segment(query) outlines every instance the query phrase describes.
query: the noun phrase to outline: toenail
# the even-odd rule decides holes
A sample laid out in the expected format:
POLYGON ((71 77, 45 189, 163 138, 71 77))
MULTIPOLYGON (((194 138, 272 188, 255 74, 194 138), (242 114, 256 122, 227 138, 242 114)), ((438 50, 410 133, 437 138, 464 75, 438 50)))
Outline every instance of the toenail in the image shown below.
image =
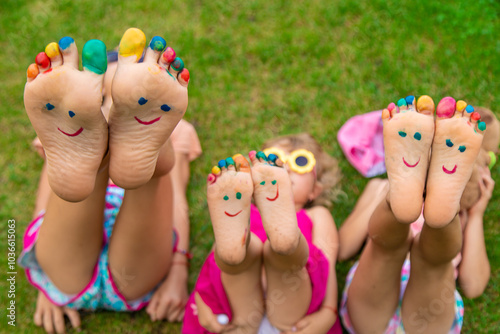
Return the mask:
POLYGON ((402 99, 398 100, 397 104, 399 107, 406 106, 407 106, 407 103, 405 99, 404 98, 400 98, 402 99))
POLYGON ((50 59, 45 52, 40 52, 36 57, 35 61, 36 61, 37 64, 43 68, 46 68, 50 66, 50 59))
POLYGON ((473 112, 471 116, 471 118, 473 121, 477 121, 480 120, 481 117, 479 113, 477 112, 473 112))
POLYGON ((36 77, 39 73, 38 66, 35 64, 30 64, 30 65, 27 70, 27 77, 32 79, 36 77))
POLYGON ((466 149, 466 147, 462 145, 463 146, 459 146, 458 150, 463 153, 466 149))
POLYGON ((241 199, 242 195, 240 192, 237 192, 236 195, 236 197, 238 200, 241 199))
POLYGON ((440 117, 451 117, 455 112, 456 108, 456 104, 455 100, 451 97, 444 97, 439 103, 437 109, 437 115, 440 117))
POLYGON ((106 46, 102 41, 93 39, 95 40, 89 40, 84 46, 82 53, 82 63, 83 67, 91 71, 100 75, 105 73, 107 69, 107 59, 106 46))
POLYGON ((174 61, 176 57, 176 53, 175 52, 171 47, 167 47, 167 48, 163 54, 163 56, 162 56, 165 61, 165 62, 170 63, 174 61))
POLYGON ((465 109, 467 113, 471 113, 474 112, 474 109, 471 105, 467 105, 467 107, 465 109))
POLYGON ((223 159, 218 162, 218 167, 222 168, 227 166, 226 162, 227 161, 223 159))
POLYGON ((49 110, 49 111, 55 108, 54 105, 53 105, 49 103, 47 103, 46 106, 47 110, 49 110))
POLYGON ((388 105, 387 109, 391 112, 396 108, 396 105, 392 102, 388 105))
POLYGON ((170 66, 176 71, 182 71, 183 67, 184 69, 184 64, 181 58, 177 57, 173 61, 170 66))
POLYGON ((75 115, 76 114, 72 111, 69 111, 69 115, 72 119, 75 115))
POLYGON ((149 101, 143 97, 141 97, 138 101, 139 105, 143 105, 147 103, 149 101))
POLYGON ((144 34, 140 29, 134 28, 129 28, 124 34, 120 42, 119 49, 119 54, 124 57, 135 56, 137 61, 140 59, 143 53, 144 47, 146 43, 146 38, 144 34))
POLYGON ((211 171, 213 174, 218 175, 221 171, 221 169, 217 166, 213 166, 212 170, 211 171))
POLYGON ((161 110, 165 111, 166 112, 167 112, 172 109, 166 104, 164 104, 161 106, 161 110))
POLYGON ((267 158, 264 152, 260 151, 256 154, 256 157, 259 159, 264 159, 262 160, 267 161, 267 158))
POLYGON ((478 129, 482 131, 486 130, 486 123, 481 121, 481 122, 478 123, 478 129))
POLYGON ((226 162, 228 166, 233 165, 235 165, 235 163, 232 157, 228 157, 227 159, 226 157, 226 162))
POLYGON ((406 101, 408 105, 412 104, 415 98, 415 97, 411 95, 409 97, 408 95, 405 99, 405 101, 406 101))
POLYGON ((461 112, 466 108, 467 104, 465 101, 461 100, 459 100, 458 102, 457 100, 456 107, 457 111, 461 112))
POLYGON ((449 139, 446 140, 446 144, 448 147, 452 147, 454 145, 452 141, 449 139))
POLYGON ((74 44, 74 39, 68 36, 67 36, 60 39, 58 45, 59 43, 59 47, 63 50, 66 50, 73 42, 74 44))
POLYGON ((274 153, 273 155, 272 153, 268 155, 268 159, 274 163, 277 159, 278 158, 274 153))
POLYGON ((414 135, 414 138, 417 140, 421 140, 421 136, 422 137, 420 133, 418 132, 417 131, 414 135))
POLYGON ((163 51, 166 45, 166 41, 161 37, 160 36, 157 36, 153 37, 150 43, 150 48, 156 51, 163 51))
POLYGON ((45 49, 45 52, 49 58, 53 58, 60 55, 58 44, 54 42, 53 42, 49 44, 48 44, 45 49))
POLYGON ((399 131, 398 133, 402 138, 403 136, 403 138, 407 136, 407 134, 403 131, 399 131))
POLYGON ((189 82, 190 77, 190 73, 189 72, 185 67, 180 73, 181 78, 186 82, 189 82))

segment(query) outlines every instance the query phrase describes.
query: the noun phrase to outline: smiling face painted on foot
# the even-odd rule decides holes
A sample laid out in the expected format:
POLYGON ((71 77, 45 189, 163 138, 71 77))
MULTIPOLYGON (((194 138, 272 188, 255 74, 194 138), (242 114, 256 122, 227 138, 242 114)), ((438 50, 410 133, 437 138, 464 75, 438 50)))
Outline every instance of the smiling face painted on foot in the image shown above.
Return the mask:
MULTIPOLYGON (((157 122, 161 119, 162 116, 160 116, 148 121, 138 118, 140 117, 134 116, 134 119, 139 123, 143 125, 149 125, 153 124, 157 122)), ((152 112, 159 111, 166 113, 167 112, 171 111, 172 107, 167 104, 163 104, 158 108, 156 108, 152 110, 152 112)), ((147 98, 142 97, 137 101, 138 105, 142 106, 146 105, 148 102, 147 98)))
MULTIPOLYGON (((84 131, 83 127, 81 127, 77 130, 73 132, 69 131, 70 130, 65 131, 58 127, 57 126, 57 130, 63 134, 70 137, 75 137, 79 135, 84 131)), ((43 108, 46 112, 49 112, 54 111, 55 107, 52 103, 48 102, 43 108)), ((74 111, 70 110, 67 112, 68 118, 74 118, 76 115, 74 111)))

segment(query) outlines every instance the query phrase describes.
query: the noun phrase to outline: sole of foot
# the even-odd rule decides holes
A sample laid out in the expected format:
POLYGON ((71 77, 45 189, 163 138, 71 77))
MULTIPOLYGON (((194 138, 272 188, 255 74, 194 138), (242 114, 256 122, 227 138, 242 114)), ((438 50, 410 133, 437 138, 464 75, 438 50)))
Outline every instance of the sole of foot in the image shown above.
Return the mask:
POLYGON ((83 72, 78 69, 79 56, 75 41, 70 37, 64 37, 57 43, 49 43, 43 52, 39 53, 36 58, 36 63, 30 65, 27 72, 27 81, 24 93, 24 103, 29 118, 44 148, 47 161, 47 169, 50 187, 62 199, 73 202, 81 201, 90 195, 94 188, 96 175, 108 145, 108 130, 106 121, 101 111, 103 75, 107 66, 106 47, 101 41, 91 40, 86 43, 82 52, 83 72))
POLYGON ((188 104, 188 91, 189 71, 185 69, 183 61, 177 57, 174 50, 166 46, 166 42, 162 37, 154 36, 145 51, 143 62, 139 62, 146 46, 146 38, 143 32, 136 28, 130 28, 124 34, 120 42, 117 69, 113 79, 111 91, 113 103, 111 107, 108 121, 110 134, 109 146, 110 154, 110 176, 114 183, 121 187, 128 189, 137 188, 150 180, 155 170, 160 149, 167 140, 177 124, 184 115, 188 104))
POLYGON ((434 134, 434 102, 428 95, 420 96, 415 106, 415 99, 412 95, 399 100, 397 104, 392 103, 382 112, 385 160, 390 187, 389 191, 388 200, 395 217, 402 223, 409 224, 417 220, 422 211, 423 197, 429 160, 429 154, 434 134))
POLYGON ((463 101, 456 102, 452 97, 444 97, 437 106, 435 132, 432 148, 432 154, 428 174, 424 212, 424 217, 427 225, 436 228, 440 228, 449 224, 459 211, 459 202, 466 185, 469 180, 482 143, 483 134, 486 129, 485 123, 480 121, 480 113, 474 112, 474 108, 463 101))
POLYGON ((218 258, 228 265, 238 265, 245 259, 247 246, 249 241, 249 227, 251 203, 253 191, 253 185, 251 175, 251 170, 248 162, 240 153, 231 158, 219 161, 218 166, 214 166, 207 179, 207 200, 215 238, 215 251, 218 258))
POLYGON ((252 165, 252 176, 254 187, 254 199, 262 218, 262 223, 268 237, 271 248, 274 252, 283 255, 291 254, 298 246, 300 238, 300 231, 298 227, 296 215, 291 182, 288 173, 279 159, 272 161, 262 152, 251 151, 249 155, 252 165))

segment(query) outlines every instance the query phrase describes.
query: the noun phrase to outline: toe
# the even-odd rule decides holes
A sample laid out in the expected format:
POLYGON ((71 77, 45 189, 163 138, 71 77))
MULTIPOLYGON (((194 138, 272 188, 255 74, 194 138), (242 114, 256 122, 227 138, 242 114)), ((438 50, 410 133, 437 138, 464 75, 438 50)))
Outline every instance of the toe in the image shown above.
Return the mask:
POLYGON ((243 155, 238 153, 232 157, 235 163, 236 167, 237 170, 243 172, 250 172, 250 166, 248 162, 244 157, 243 155))
POLYGON ((105 73, 107 68, 107 57, 106 46, 102 41, 93 39, 95 40, 89 40, 84 46, 82 53, 82 64, 84 69, 95 73, 101 75, 105 73))
POLYGON ((142 55, 146 44, 146 38, 144 33, 140 29, 134 28, 129 28, 124 34, 120 42, 119 49, 119 57, 118 62, 124 62, 131 63, 138 62, 142 55))
POLYGON ((161 66, 168 70, 171 63, 175 60, 176 56, 176 52, 171 47, 167 47, 161 56, 159 62, 161 66))
POLYGON ((424 96, 420 96, 417 102, 417 110, 421 113, 427 115, 433 115, 435 110, 435 105, 433 100, 430 96, 426 95, 422 95, 424 96))
POLYGON ((460 100, 456 102, 456 113, 458 113, 462 114, 467 106, 467 103, 465 101, 461 100, 460 100))
POLYGON ((388 118, 389 118, 395 115, 393 114, 399 113, 399 107, 397 107, 395 103, 391 102, 388 106, 387 109, 389 113, 388 114, 388 118))
POLYGON ((186 87, 187 87, 189 82, 190 76, 190 74, 187 68, 185 68, 180 72, 179 72, 178 76, 178 80, 180 84, 186 87))
POLYGON ((67 36, 60 39, 58 45, 59 43, 59 48, 62 54, 62 60, 65 65, 68 65, 76 69, 78 69, 78 52, 75 41, 70 37, 67 36))
POLYGON ((397 105, 398 106, 400 111, 402 112, 408 110, 408 107, 407 102, 405 98, 402 98, 398 100, 397 105))
POLYGON ((50 59, 45 52, 41 52, 36 56, 35 61, 38 66, 39 72, 42 73, 43 73, 49 70, 50 68, 51 62, 50 64, 50 59))
POLYGON ((163 38, 159 36, 154 36, 156 37, 153 37, 146 51, 144 59, 144 62, 148 62, 157 63, 159 59, 160 53, 164 50, 166 46, 166 42, 163 38))
POLYGON ((31 63, 27 70, 27 81, 30 82, 36 78, 39 73, 39 71, 38 67, 35 63, 31 63))
POLYGON ((62 64, 62 56, 60 52, 58 44, 54 42, 52 42, 46 46, 45 51, 46 55, 50 58, 52 68, 59 66, 62 64))
POLYGON ((412 95, 410 95, 405 98, 406 104, 407 102, 408 110, 410 110, 415 111, 415 107, 414 103, 415 101, 415 97, 412 95))
POLYGON ((436 109, 436 115, 440 118, 449 118, 453 116, 455 112, 456 108, 456 104, 455 100, 451 97, 444 97, 439 103, 436 109))
POLYGON ((184 69, 184 63, 181 58, 177 57, 170 63, 169 69, 168 69, 171 74, 175 77, 177 77, 180 72, 184 69))
POLYGON ((227 169, 231 171, 235 171, 236 170, 235 166, 235 162, 233 158, 231 157, 229 157, 225 159, 227 165, 227 169))
POLYGON ((225 159, 223 159, 218 162, 218 166, 222 172, 226 171, 227 169, 227 163, 225 159))

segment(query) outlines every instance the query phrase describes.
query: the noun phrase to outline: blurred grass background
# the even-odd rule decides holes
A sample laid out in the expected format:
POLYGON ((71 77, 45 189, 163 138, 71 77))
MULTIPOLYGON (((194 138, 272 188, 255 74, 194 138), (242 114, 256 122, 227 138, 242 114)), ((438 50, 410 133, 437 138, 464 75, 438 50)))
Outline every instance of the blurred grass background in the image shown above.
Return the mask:
MULTIPOLYGON (((148 1, 50 1, 25 1, 3 0, 0 5, 0 100, 3 105, 0 120, 0 215, 3 226, 0 230, 0 249, 7 254, 7 219, 15 219, 17 223, 17 250, 21 250, 22 234, 31 217, 42 161, 29 145, 35 134, 24 111, 23 92, 27 67, 47 44, 67 35, 72 36, 80 47, 89 39, 102 39, 110 50, 117 46, 124 31, 131 26, 141 28, 149 39, 155 35, 162 35, 183 59, 191 74, 187 120, 195 124, 205 153, 192 164, 192 177, 189 189, 190 218, 192 223, 191 247, 195 257, 191 265, 190 288, 194 283, 199 269, 211 246, 212 236, 205 195, 205 178, 214 162, 230 154, 260 147, 264 140, 279 135, 304 131, 310 132, 323 145, 324 149, 339 160, 343 175, 340 186, 344 193, 331 210, 338 227, 350 212, 367 181, 345 160, 336 140, 336 133, 343 123, 353 115, 383 108, 389 103, 407 95, 431 95, 436 101, 445 96, 453 96, 498 111, 499 102, 500 46, 499 2, 494 0, 459 1, 455 0, 431 1, 358 0, 346 1, 228 1, 224 0, 148 1)), ((474 300, 466 299, 464 333, 500 333, 500 247, 500 192, 497 186, 485 217, 485 235, 492 271, 490 282, 483 296, 474 300)), ((130 314, 100 313, 83 315, 83 332, 88 333, 178 333, 181 326, 150 322, 145 312, 130 314)), ((32 323, 37 292, 27 282, 20 267, 17 276, 17 328, 8 327, 5 312, 8 303, 6 274, 7 260, 5 255, 0 261, 1 332, 42 333, 32 323)), ((339 290, 343 285, 350 263, 338 264, 339 290)), ((498 163, 492 172, 498 184, 500 167, 498 163)))

